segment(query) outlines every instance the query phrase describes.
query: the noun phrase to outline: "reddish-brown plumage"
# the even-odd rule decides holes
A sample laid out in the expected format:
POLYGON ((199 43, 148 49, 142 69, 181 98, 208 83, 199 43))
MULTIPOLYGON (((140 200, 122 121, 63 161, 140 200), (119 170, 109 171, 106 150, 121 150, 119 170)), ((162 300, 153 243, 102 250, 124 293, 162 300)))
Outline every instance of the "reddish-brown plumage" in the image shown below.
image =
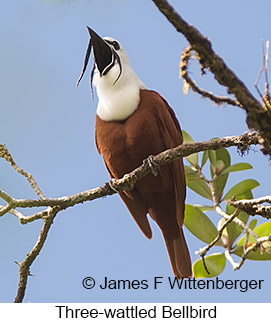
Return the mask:
MULTIPOLYGON (((182 136, 179 124, 173 111, 164 99, 157 92, 146 90, 140 90, 140 104, 133 114, 123 121, 104 121, 96 115, 96 142, 98 150, 102 155, 111 177, 117 179, 141 165, 144 159, 151 155, 155 155, 166 149, 175 147, 182 143, 182 136)), ((148 238, 152 236, 151 229, 147 217, 147 212, 155 220, 163 232, 175 276, 179 278, 191 276, 191 261, 182 230, 184 215, 184 204, 186 188, 184 170, 182 160, 179 159, 169 164, 160 167, 158 177, 150 174, 138 181, 132 191, 119 193, 137 223, 148 238)))

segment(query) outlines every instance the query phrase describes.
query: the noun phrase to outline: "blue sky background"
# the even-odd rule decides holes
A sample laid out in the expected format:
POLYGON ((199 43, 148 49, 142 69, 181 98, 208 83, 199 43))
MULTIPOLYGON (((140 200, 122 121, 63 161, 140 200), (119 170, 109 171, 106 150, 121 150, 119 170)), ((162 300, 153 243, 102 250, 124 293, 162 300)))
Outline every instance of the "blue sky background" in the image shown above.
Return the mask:
MULTIPOLYGON (((97 98, 92 102, 89 86, 90 68, 78 89, 75 85, 80 73, 89 38, 85 27, 89 25, 103 36, 112 36, 118 39, 126 49, 135 70, 147 87, 159 91, 174 109, 183 128, 197 141, 218 137, 240 134, 247 130, 244 112, 237 108, 229 107, 218 107, 194 94, 184 95, 178 69, 181 52, 187 45, 186 40, 168 22, 151 1, 111 0, 77 0, 55 1, 21 0, 7 1, 0 0, 0 37, 1 41, 0 60, 0 142, 6 144, 18 164, 26 170, 32 173, 47 197, 59 197, 99 186, 109 179, 101 158, 96 151, 94 136, 94 123, 97 98)), ((182 291, 170 289, 165 283, 157 290, 151 288, 144 290, 85 290, 81 284, 83 277, 92 276, 98 285, 106 275, 112 279, 147 280, 151 283, 154 276, 172 276, 171 269, 162 236, 156 224, 152 223, 153 238, 150 242, 142 234, 118 196, 113 196, 84 204, 60 213, 54 221, 44 248, 32 267, 25 298, 26 302, 241 302, 270 302, 270 262, 256 262, 248 261, 240 271, 234 272, 228 263, 220 279, 264 279, 263 289, 244 293, 232 290, 213 291, 199 290, 182 291)), ((171 2, 183 17, 211 39, 215 50, 247 85, 256 96, 254 84, 262 63, 261 39, 270 40, 270 21, 271 3, 262 0, 241 2, 229 0, 222 3, 214 0, 188 2, 175 0, 171 2)), ((6 215, 0 219, 0 302, 12 302, 15 296, 18 282, 18 267, 13 261, 21 261, 34 245, 41 227, 41 221, 22 226, 14 216, 6 215)), ((262 185, 253 191, 256 197, 270 194, 270 166, 267 159, 257 150, 242 158, 236 153, 236 149, 230 149, 233 162, 250 162, 255 167, 251 170, 231 175, 227 188, 241 180, 248 178, 256 178, 262 185)), ((16 173, 4 160, 0 160, 0 187, 13 196, 19 198, 31 198, 35 196, 25 179, 16 173)), ((203 87, 221 94, 226 93, 213 80, 211 75, 198 80, 203 87)), ((185 230, 193 261, 197 259, 195 252, 204 244, 185 230)), ((188 190, 187 203, 202 203, 198 196, 188 190)), ((192 64, 193 75, 196 79, 200 73, 192 64)))

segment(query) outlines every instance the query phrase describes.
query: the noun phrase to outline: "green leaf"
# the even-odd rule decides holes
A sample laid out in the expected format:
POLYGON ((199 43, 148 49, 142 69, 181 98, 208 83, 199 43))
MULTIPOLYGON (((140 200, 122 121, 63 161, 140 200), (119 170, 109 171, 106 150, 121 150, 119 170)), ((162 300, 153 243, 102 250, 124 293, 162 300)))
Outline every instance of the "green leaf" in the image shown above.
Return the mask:
MULTIPOLYGON (((220 230, 220 229, 222 226, 222 224, 223 226, 226 220, 223 216, 221 219, 220 217, 220 221, 219 219, 217 226, 217 229, 220 230)), ((225 229, 224 230, 225 232, 225 229)))
MULTIPOLYGON (((224 228, 224 230, 223 230, 221 238, 223 248, 224 247, 231 247, 231 245, 228 234, 227 229, 228 228, 224 228)), ((226 219, 225 218, 221 218, 218 223, 217 228, 219 230, 220 230, 222 226, 223 226, 226 221, 226 219)))
MULTIPOLYGON (((256 251, 254 252, 255 251, 250 252, 247 258, 247 259, 254 260, 261 260, 259 261, 267 260, 271 260, 271 242, 270 241, 263 243, 263 245, 262 245, 264 249, 260 248, 256 251)), ((255 227, 253 231, 260 237, 269 236, 271 233, 271 222, 267 222, 255 227)), ((237 242, 236 247, 234 253, 235 254, 239 256, 242 256, 243 252, 243 247, 245 240, 245 236, 244 236, 237 242)), ((248 242, 248 247, 252 245, 256 240, 252 235, 249 235, 248 242)))
MULTIPOLYGON (((229 237, 229 242, 230 246, 232 246, 234 242, 239 236, 242 233, 243 229, 238 225, 233 222, 231 222, 227 227, 226 229, 228 237, 229 237)), ((238 199, 252 199, 253 197, 251 190, 238 196, 238 199)), ((248 214, 244 212, 240 212, 239 216, 237 217, 245 223, 247 223, 249 216, 248 214)), ((227 203, 226 209, 226 213, 229 215, 233 214, 236 208, 228 204, 227 203)))
MULTIPOLYGON (((267 236, 270 234, 271 234, 271 222, 266 222, 256 227, 253 231, 260 237, 267 236)), ((245 239, 244 235, 237 243, 236 245, 239 246, 243 246, 245 239)), ((249 235, 248 243, 253 243, 257 240, 251 235, 249 235)))
POLYGON ((194 206, 187 204, 186 203, 185 209, 185 213, 184 224, 189 231, 199 239, 205 243, 209 243, 215 239, 218 233, 217 229, 216 228, 210 219, 198 208, 194 206))
MULTIPOLYGON (((236 239, 239 237, 243 230, 240 226, 233 222, 231 222, 227 227, 226 229, 229 240, 229 246, 232 246, 236 239)), ((249 216, 246 212, 240 212, 240 213, 238 216, 238 217, 242 222, 247 223, 249 216)))
POLYGON ((204 151, 202 156, 201 167, 202 169, 203 167, 206 163, 208 159, 208 151, 204 151))
POLYGON ((194 204, 195 207, 199 208, 202 212, 211 211, 215 211, 215 206, 204 205, 194 204))
POLYGON ((222 171, 225 169, 225 165, 223 161, 221 160, 217 160, 215 168, 215 171, 217 175, 221 175, 222 171))
POLYGON ((239 198, 237 197, 248 192, 260 185, 259 182, 253 179, 247 179, 237 184, 230 189, 225 195, 222 200, 229 200, 233 197, 235 197, 237 199, 239 198))
POLYGON ((229 165, 230 167, 231 161, 230 155, 227 150, 228 149, 222 148, 219 149, 215 151, 213 150, 208 151, 210 163, 211 165, 211 174, 213 178, 214 174, 218 175, 220 174, 222 165, 224 165, 223 169, 228 167, 229 165))
POLYGON ((220 175, 229 174, 227 173, 241 171, 249 169, 250 169, 254 168, 248 163, 237 163, 235 164, 230 166, 226 168, 222 171, 220 175))
POLYGON ((252 230, 256 227, 257 223, 257 219, 252 219, 254 220, 251 220, 249 224, 249 228, 252 230))
MULTIPOLYGON (((198 165, 198 153, 195 153, 185 157, 186 160, 192 165, 196 167, 200 167, 198 165)), ((194 141, 193 139, 186 131, 182 130, 183 140, 184 143, 193 143, 194 141)))
POLYGON ((187 166, 184 166, 185 169, 186 183, 187 186, 198 194, 208 199, 212 200, 212 197, 211 192, 209 187, 199 175, 198 173, 194 171, 191 167, 187 166))
POLYGON ((216 156, 216 152, 213 150, 209 150, 208 152, 208 156, 210 161, 211 171, 212 177, 214 173, 215 172, 216 162, 217 161, 216 156))
POLYGON ((217 276, 222 273, 225 267, 226 263, 226 259, 224 253, 216 253, 218 254, 213 254, 206 257, 205 258, 205 263, 208 270, 210 274, 207 273, 204 267, 202 259, 197 260, 193 265, 193 273, 195 278, 209 278, 217 276))
MULTIPOLYGON (((254 231, 257 235, 261 237, 265 236, 269 236, 271 233, 271 222, 267 222, 265 223, 264 223, 258 226, 254 229, 254 231)), ((253 238, 255 242, 255 238, 251 237, 251 238, 253 242, 253 238)))
POLYGON ((224 175, 221 174, 225 168, 227 168, 230 166, 231 162, 230 154, 228 152, 225 148, 221 148, 216 151, 215 152, 216 156, 215 159, 216 161, 214 167, 212 166, 210 169, 213 178, 215 174, 217 177, 214 182, 215 188, 215 192, 217 200, 220 201, 222 197, 224 189, 225 186, 228 178, 228 174, 224 174, 224 175))

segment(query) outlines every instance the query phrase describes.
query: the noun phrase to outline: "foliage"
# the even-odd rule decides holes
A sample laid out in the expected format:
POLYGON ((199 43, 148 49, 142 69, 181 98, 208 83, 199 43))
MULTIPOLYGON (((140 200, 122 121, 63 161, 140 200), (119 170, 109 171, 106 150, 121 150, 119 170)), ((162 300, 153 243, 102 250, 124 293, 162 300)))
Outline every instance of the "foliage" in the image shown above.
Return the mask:
MULTIPOLYGON (((201 157, 196 153, 185 158, 189 164, 185 166, 186 179, 186 183, 189 188, 205 199, 209 200, 208 205, 192 205, 186 204, 184 225, 192 234, 205 243, 210 244, 219 234, 219 230, 225 222, 237 209, 229 204, 229 200, 253 199, 252 190, 260 185, 255 179, 245 179, 235 185, 225 192, 226 184, 231 173, 239 171, 244 171, 252 168, 251 164, 243 162, 231 165, 231 158, 229 153, 226 148, 221 148, 215 151, 214 150, 204 151, 201 157), (218 205, 221 210, 219 213, 222 217, 215 226, 211 218, 204 212, 216 211, 218 205), (209 175, 211 179, 207 179, 207 166, 209 163, 209 175), (220 203, 224 204, 225 212, 221 208, 220 203)), ((271 234, 271 223, 264 223, 258 226, 256 219, 250 220, 250 215, 243 211, 240 211, 237 217, 239 220, 229 222, 221 232, 221 236, 213 246, 217 246, 224 249, 224 252, 212 254, 197 260, 193 265, 193 271, 195 278, 206 277, 213 277, 222 273, 225 267, 226 261, 226 254, 239 256, 244 258, 245 250, 256 243, 256 237, 264 237, 271 234), (243 223, 243 226, 238 225, 238 221, 243 223)), ((266 241, 257 250, 249 252, 245 259, 256 260, 271 260, 271 242, 266 241)), ((192 138, 187 132, 183 131, 184 142, 189 143, 194 142, 192 138)))

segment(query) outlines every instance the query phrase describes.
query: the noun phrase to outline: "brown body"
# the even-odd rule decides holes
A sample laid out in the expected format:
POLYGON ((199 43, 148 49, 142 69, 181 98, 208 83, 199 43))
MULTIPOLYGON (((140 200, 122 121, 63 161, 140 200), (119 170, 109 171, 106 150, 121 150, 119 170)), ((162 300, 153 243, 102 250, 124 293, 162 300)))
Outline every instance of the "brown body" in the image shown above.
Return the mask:
MULTIPOLYGON (((183 142, 180 126, 173 111, 162 97, 157 92, 146 90, 140 90, 140 104, 133 114, 123 121, 104 121, 96 115, 96 142, 98 150, 102 155, 111 177, 117 179, 141 165, 144 159, 151 155, 155 155, 167 149, 175 147, 183 142)), ((185 198, 186 191, 184 170, 182 160, 179 159, 169 164, 160 167, 158 177, 150 174, 138 181, 132 191, 119 193, 121 197, 139 226, 147 237, 151 239, 152 233, 147 217, 147 212, 155 220, 161 229, 166 243, 175 277, 191 277, 191 261, 182 230, 184 216, 185 198)))

